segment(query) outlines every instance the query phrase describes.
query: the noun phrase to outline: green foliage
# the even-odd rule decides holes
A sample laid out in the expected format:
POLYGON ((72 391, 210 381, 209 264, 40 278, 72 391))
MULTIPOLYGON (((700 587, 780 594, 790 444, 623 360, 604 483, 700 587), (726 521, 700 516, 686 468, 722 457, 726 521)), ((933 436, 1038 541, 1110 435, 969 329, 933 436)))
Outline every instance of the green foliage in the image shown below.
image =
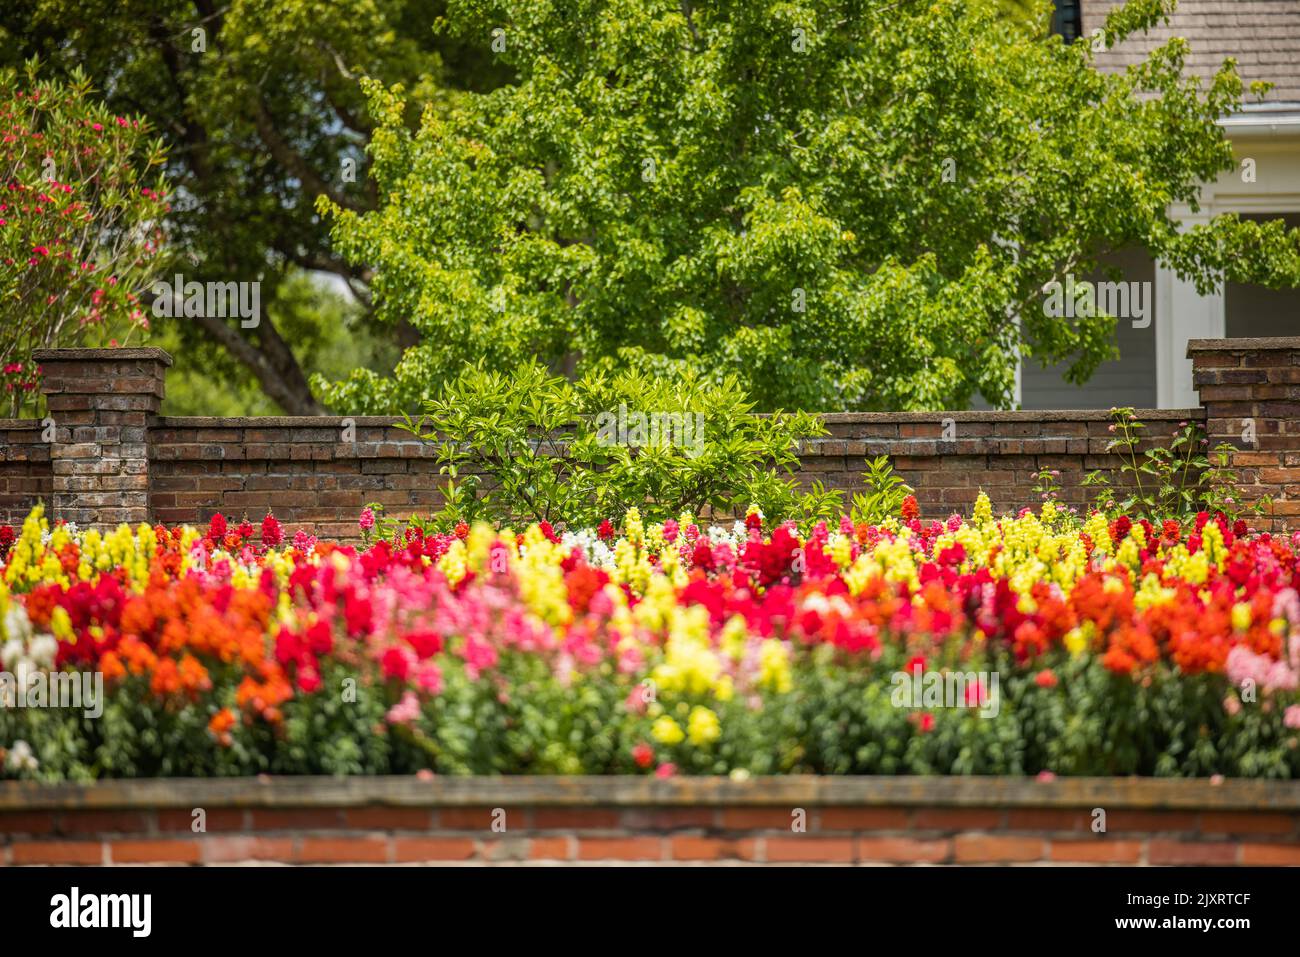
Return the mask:
MULTIPOLYGON (((373 412, 413 408, 470 361, 501 371, 531 356, 577 371, 611 361, 643 369, 688 368, 736 376, 760 408, 911 409, 961 408, 977 393, 998 406, 1012 402, 1016 360, 1023 351, 1048 364, 1068 362, 1068 379, 1080 382, 1114 352, 1114 317, 1058 318, 1042 309, 1045 283, 1094 270, 1101 253, 1142 245, 1203 287, 1225 274, 1279 286, 1300 282, 1300 232, 1221 216, 1182 233, 1168 213, 1234 162, 1218 120, 1240 104, 1243 84, 1229 66, 1207 84, 1183 74, 1187 43, 1175 38, 1121 74, 1094 70, 1091 42, 1065 43, 981 0, 886 3, 838 0, 784 3, 579 0, 558 16, 550 3, 451 0, 443 30, 489 51, 494 31, 514 80, 488 92, 465 94, 449 112, 427 111, 412 132, 404 93, 375 81, 366 85, 378 127, 370 146, 381 205, 365 213, 322 198, 339 251, 354 262, 373 264, 379 318, 409 322, 423 333, 389 378, 363 373, 321 389, 338 405, 373 412)), ((1110 43, 1162 21, 1172 0, 1136 0, 1111 12, 1104 27, 1110 43)))
POLYGON ((717 383, 687 371, 657 376, 634 371, 612 374, 594 370, 574 383, 531 363, 508 375, 477 365, 463 370, 418 420, 406 419, 406 429, 437 445, 438 463, 446 481, 441 521, 564 522, 574 527, 595 526, 608 517, 617 523, 632 505, 658 520, 709 508, 716 514, 741 514, 754 502, 774 519, 828 512, 839 498, 820 489, 805 503, 789 474, 797 463, 796 440, 825 432, 818 418, 805 413, 758 416, 733 377, 717 383))
POLYGON ((752 501, 766 517, 773 517, 779 520, 793 520, 802 528, 806 529, 819 521, 833 522, 843 513, 843 491, 835 489, 828 489, 821 480, 815 480, 806 486, 782 480, 777 476, 770 475, 767 482, 752 488, 752 501))
POLYGON ((1055 502, 1059 500, 1061 489, 1059 478, 1059 470, 1045 468, 1034 474, 1035 482, 1033 488, 1043 502, 1051 501, 1055 502))
POLYGON ((867 491, 853 494, 852 519, 855 523, 864 522, 868 524, 877 525, 889 518, 898 516, 904 498, 915 491, 894 473, 888 456, 883 455, 867 461, 867 471, 861 474, 867 491))
POLYGON ((1243 502, 1237 498, 1242 488, 1237 472, 1232 468, 1233 457, 1238 450, 1229 443, 1221 442, 1211 452, 1202 485, 1204 492, 1204 508, 1211 512, 1221 512, 1230 519, 1234 520, 1241 514, 1261 515, 1272 512, 1273 500, 1272 496, 1265 495, 1251 502, 1243 502))
POLYGON ((1238 477, 1230 467, 1233 446, 1223 442, 1207 455, 1208 439, 1199 423, 1189 421, 1179 422, 1167 444, 1145 444, 1142 435, 1148 427, 1136 418, 1134 409, 1126 407, 1111 409, 1113 438, 1107 443, 1106 451, 1120 457, 1119 484, 1107 470, 1095 470, 1088 473, 1081 484, 1095 490, 1096 507, 1109 514, 1126 514, 1155 521, 1171 517, 1187 517, 1204 510, 1212 512, 1220 511, 1233 521, 1240 513, 1262 514, 1271 504, 1267 497, 1248 503, 1238 502, 1233 494, 1238 477))
MULTIPOLYGON (((426 767, 439 774, 637 774, 669 761, 683 774, 967 774, 1209 777, 1215 775, 1285 779, 1300 776, 1300 751, 1276 701, 1244 702, 1230 711, 1223 702, 1238 695, 1222 673, 1185 674, 1162 664, 1142 681, 1108 671, 1097 657, 1055 651, 1037 664, 1058 679, 1048 688, 1034 680, 1039 672, 997 655, 951 664, 956 670, 999 675, 997 710, 987 713, 973 707, 908 708, 891 700, 892 684, 912 655, 903 644, 888 644, 880 657, 848 656, 827 647, 794 649, 791 691, 764 689, 725 701, 684 692, 664 693, 642 714, 626 706, 637 679, 607 665, 573 672, 564 682, 536 655, 506 649, 493 673, 475 676, 453 660, 444 672, 442 692, 424 702, 419 717, 408 725, 389 725, 383 716, 399 699, 399 689, 381 681, 360 681, 353 701, 343 702, 340 691, 355 674, 340 666, 326 669, 321 692, 296 696, 284 704, 282 724, 274 729, 262 722, 237 722, 226 745, 206 730, 211 716, 203 707, 161 705, 148 690, 148 677, 130 676, 107 697, 103 717, 92 721, 73 709, 0 708, 0 740, 30 742, 40 766, 28 775, 44 781, 258 774, 410 774, 426 767), (654 720, 667 714, 684 727, 695 706, 714 710, 721 730, 717 739, 661 743, 653 735, 654 720), (638 767, 632 752, 637 745, 653 747, 653 764, 638 767)), ((217 671, 212 679, 234 690, 236 682, 217 671)))
POLYGON ((93 95, 90 81, 77 70, 65 84, 42 76, 42 66, 33 60, 20 69, 0 69, 0 343, 0 361, 9 391, 7 413, 16 417, 24 405, 35 407, 36 369, 30 354, 40 348, 106 344, 110 339, 125 340, 148 326, 140 297, 147 286, 162 237, 157 221, 167 208, 161 171, 162 143, 150 139, 149 127, 136 115, 116 116, 93 95))
POLYGON ((1020 25, 1034 25, 1045 31, 1050 25, 1055 4, 1041 0, 980 0, 980 2, 993 6, 1003 17, 1020 25))

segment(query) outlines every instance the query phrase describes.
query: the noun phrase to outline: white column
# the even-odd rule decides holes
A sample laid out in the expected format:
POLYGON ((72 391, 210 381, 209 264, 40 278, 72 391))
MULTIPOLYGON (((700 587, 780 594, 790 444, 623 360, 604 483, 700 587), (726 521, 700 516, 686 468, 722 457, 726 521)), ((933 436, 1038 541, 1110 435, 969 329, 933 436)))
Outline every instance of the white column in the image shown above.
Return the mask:
MULTIPOLYGON (((1194 338, 1222 338, 1226 329, 1224 300, 1222 289, 1205 296, 1200 295, 1192 283, 1179 279, 1173 272, 1157 261, 1155 274, 1157 357, 1157 395, 1159 408, 1188 408, 1198 406, 1198 398, 1192 383, 1192 364, 1185 354, 1188 340, 1194 338)), ((1208 221, 1213 212, 1206 205, 1197 215, 1176 207, 1171 213, 1185 228, 1208 221)))

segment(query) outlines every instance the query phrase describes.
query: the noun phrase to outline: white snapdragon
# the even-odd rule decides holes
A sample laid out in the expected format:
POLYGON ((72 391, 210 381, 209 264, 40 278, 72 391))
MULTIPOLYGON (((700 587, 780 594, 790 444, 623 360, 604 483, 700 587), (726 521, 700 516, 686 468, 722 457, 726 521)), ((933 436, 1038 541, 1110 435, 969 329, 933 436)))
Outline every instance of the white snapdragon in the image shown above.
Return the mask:
POLYGON ((39 767, 39 762, 29 744, 23 740, 18 740, 6 753, 5 765, 7 770, 16 774, 26 771, 35 772, 39 767))
POLYGON ((36 666, 47 669, 53 668, 58 648, 58 640, 51 634, 38 634, 28 642, 28 652, 29 658, 36 666))
POLYGON ((567 550, 577 547, 581 549, 587 560, 594 567, 601 568, 610 571, 616 566, 613 552, 604 541, 600 540, 595 530, 583 528, 577 531, 565 531, 561 537, 561 544, 567 550))
POLYGON ((0 670, 7 671, 12 671, 18 662, 23 656, 25 649, 24 642, 17 638, 9 638, 0 648, 0 670))

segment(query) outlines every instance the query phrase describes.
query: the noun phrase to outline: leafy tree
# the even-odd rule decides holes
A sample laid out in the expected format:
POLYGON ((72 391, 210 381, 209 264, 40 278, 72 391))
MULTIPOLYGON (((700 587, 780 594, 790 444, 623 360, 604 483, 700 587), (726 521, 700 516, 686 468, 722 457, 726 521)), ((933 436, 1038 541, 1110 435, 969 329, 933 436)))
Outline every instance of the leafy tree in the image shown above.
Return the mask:
POLYGON ((1033 0, 983 0, 983 2, 993 5, 1005 16, 1024 21, 1033 21, 1042 24, 1045 28, 1050 22, 1050 9, 1044 12, 1043 5, 1033 0))
MULTIPOLYGON (((406 82, 412 104, 440 103, 455 95, 441 84, 444 76, 468 76, 478 83, 494 83, 501 72, 474 52, 436 38, 431 29, 441 4, 410 0, 8 0, 0 6, 0 62, 39 54, 64 73, 82 64, 112 109, 148 116, 168 145, 168 174, 177 185, 175 206, 168 221, 171 243, 179 258, 159 275, 174 269, 197 280, 262 281, 261 299, 266 318, 253 330, 213 316, 172 323, 168 341, 180 349, 177 363, 243 386, 252 378, 275 404, 289 413, 320 412, 291 334, 280 325, 274 305, 288 278, 303 269, 331 275, 367 307, 366 266, 348 264, 330 251, 326 232, 311 205, 322 194, 342 208, 364 211, 375 203, 374 184, 367 179, 364 147, 372 126, 354 76, 364 73, 388 83, 406 82)), ((403 326, 398 335, 414 342, 415 331, 403 326)))
MULTIPOLYGON (((1300 283, 1300 234, 1224 216, 1182 233, 1167 212, 1172 202, 1195 203, 1200 184, 1232 166, 1231 150, 1216 121, 1242 101, 1242 83, 1229 63, 1207 84, 1183 74, 1186 42, 1175 38, 1120 75, 1094 70, 1091 44, 1046 35, 1037 17, 1009 18, 987 0, 806 0, 790 3, 577 0, 573 3, 451 0, 444 30, 496 54, 515 79, 496 88, 465 94, 447 111, 427 110, 412 132, 405 93, 373 79, 365 85, 378 123, 370 147, 381 206, 366 212, 324 197, 339 252, 376 270, 372 286, 382 320, 411 322, 423 335, 387 379, 364 369, 325 390, 335 404, 357 411, 416 407, 469 360, 504 369, 537 355, 566 373, 603 366, 691 367, 717 377, 733 372, 763 408, 910 409, 963 407, 975 393, 1008 406, 1018 355, 1069 363, 1068 378, 1079 383, 1114 352, 1113 317, 1052 318, 1043 307, 1045 283, 1090 272, 1106 252, 1143 245, 1206 291, 1223 277, 1282 285, 1300 283)), ((1110 13, 1105 28, 1110 44, 1168 18, 1173 0, 1134 0, 1110 13)))
POLYGON ((66 84, 41 78, 35 61, 18 70, 0 70, 0 314, 0 355, 8 414, 16 416, 24 406, 35 404, 38 375, 30 354, 34 349, 124 339, 148 326, 140 297, 149 282, 161 239, 158 221, 167 209, 161 176, 162 150, 139 117, 114 115, 91 95, 89 79, 76 72, 66 84))

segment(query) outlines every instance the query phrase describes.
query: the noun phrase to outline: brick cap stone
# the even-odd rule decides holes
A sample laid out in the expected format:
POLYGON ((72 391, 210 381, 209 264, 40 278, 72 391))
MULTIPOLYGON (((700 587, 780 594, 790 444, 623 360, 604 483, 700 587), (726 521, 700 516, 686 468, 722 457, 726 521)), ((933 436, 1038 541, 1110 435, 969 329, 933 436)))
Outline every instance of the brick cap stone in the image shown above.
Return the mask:
POLYGON ((1300 811, 1300 782, 1250 779, 1109 778, 1058 778, 1050 781, 1008 776, 764 776, 738 782, 725 777, 687 777, 662 780, 638 776, 527 776, 436 777, 425 782, 413 776, 264 776, 244 778, 104 780, 87 784, 0 781, 0 811, 221 807, 492 806, 496 805, 669 807, 674 806, 871 806, 910 805, 965 807, 1084 807, 1266 811, 1300 811))
MULTIPOLYGON (((357 427, 389 427, 404 423, 401 416, 358 416, 271 416, 237 417, 186 416, 162 416, 156 421, 160 428, 243 428, 256 429, 279 428, 341 428, 345 418, 351 418, 357 427)), ((418 422, 418 417, 412 420, 418 422)))
POLYGON ((156 360, 168 367, 173 366, 173 359, 166 350, 156 347, 143 347, 139 348, 114 348, 100 349, 90 348, 46 349, 34 350, 32 357, 38 363, 57 361, 121 361, 156 360))
MULTIPOLYGON (((1081 410, 954 411, 904 412, 835 412, 821 413, 821 418, 828 424, 850 424, 933 423, 947 417, 957 422, 1064 422, 1111 421, 1110 410, 1100 409, 1081 410)), ((1204 416, 1204 410, 1199 408, 1184 409, 1135 409, 1135 417, 1140 420, 1149 421, 1196 419, 1204 416)))
POLYGON ((1258 337, 1246 338, 1190 339, 1186 348, 1189 359, 1194 353, 1209 352, 1243 352, 1300 350, 1300 337, 1258 337))
MULTIPOLYGON (((849 424, 934 423, 943 418, 950 418, 958 422, 1042 422, 1111 421, 1109 410, 1080 410, 884 412, 828 412, 819 414, 825 422, 833 424, 849 424)), ((297 416, 221 417, 165 416, 157 420, 160 428, 307 428, 340 427, 345 416, 297 416)), ((1182 409, 1139 409, 1134 412, 1139 421, 1175 421, 1204 418, 1204 410, 1199 408, 1182 409)), ((357 427, 394 427, 405 421, 399 416, 351 416, 357 427)))

